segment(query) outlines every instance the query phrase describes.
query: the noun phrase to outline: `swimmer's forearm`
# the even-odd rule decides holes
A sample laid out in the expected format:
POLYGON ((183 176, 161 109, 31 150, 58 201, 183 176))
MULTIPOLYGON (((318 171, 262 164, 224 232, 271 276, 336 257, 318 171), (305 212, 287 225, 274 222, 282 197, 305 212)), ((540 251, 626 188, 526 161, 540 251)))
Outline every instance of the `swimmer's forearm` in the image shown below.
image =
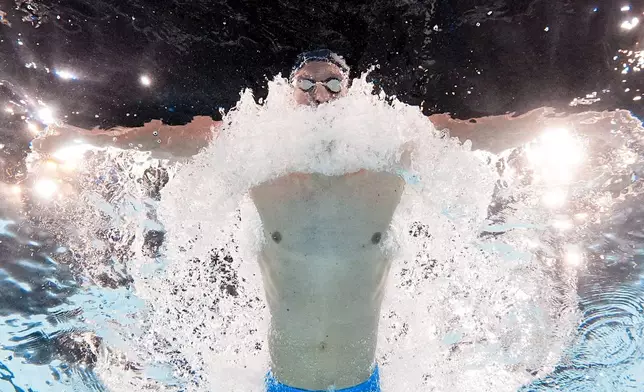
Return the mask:
POLYGON ((98 147, 112 147, 122 149, 134 149, 142 151, 148 151, 155 155, 158 153, 165 155, 167 154, 178 157, 187 157, 197 154, 199 150, 207 145, 208 141, 206 138, 200 139, 192 139, 184 135, 180 132, 169 133, 169 132, 150 131, 137 128, 127 132, 113 132, 107 131, 92 135, 87 137, 87 142, 98 147))
POLYGON ((503 151, 521 146, 533 140, 545 126, 544 117, 545 109, 536 109, 519 116, 511 114, 492 116, 469 120, 460 120, 451 118, 449 114, 441 114, 429 116, 429 118, 437 129, 448 129, 451 137, 456 137, 462 142, 471 141, 473 150, 484 150, 497 154, 503 151))

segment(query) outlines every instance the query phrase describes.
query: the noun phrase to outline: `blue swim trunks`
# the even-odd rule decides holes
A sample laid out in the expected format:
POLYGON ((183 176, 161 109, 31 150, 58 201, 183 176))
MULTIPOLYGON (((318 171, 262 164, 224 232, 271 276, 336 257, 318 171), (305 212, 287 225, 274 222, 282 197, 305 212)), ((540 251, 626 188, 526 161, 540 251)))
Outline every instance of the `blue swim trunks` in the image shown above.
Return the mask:
POLYGON ((291 387, 281 383, 274 378, 273 374, 269 371, 265 378, 266 388, 266 392, 326 392, 330 391, 337 392, 381 392, 378 367, 376 367, 370 378, 360 384, 351 387, 340 389, 329 389, 325 391, 314 391, 291 387))

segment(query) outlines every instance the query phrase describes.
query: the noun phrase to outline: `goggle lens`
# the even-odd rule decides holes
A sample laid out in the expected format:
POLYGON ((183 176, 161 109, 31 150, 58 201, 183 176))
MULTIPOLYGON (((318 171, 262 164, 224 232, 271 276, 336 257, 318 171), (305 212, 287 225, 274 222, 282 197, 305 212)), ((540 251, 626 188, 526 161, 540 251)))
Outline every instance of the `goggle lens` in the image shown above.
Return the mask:
POLYGON ((297 79, 297 87, 306 92, 310 92, 316 85, 317 83, 321 83, 329 91, 333 93, 339 93, 342 89, 342 82, 338 79, 334 78, 328 80, 324 82, 315 82, 311 80, 307 79, 297 79))
POLYGON ((338 93, 340 92, 342 88, 342 84, 340 80, 336 79, 330 79, 324 83, 325 87, 330 91, 334 93, 338 93))

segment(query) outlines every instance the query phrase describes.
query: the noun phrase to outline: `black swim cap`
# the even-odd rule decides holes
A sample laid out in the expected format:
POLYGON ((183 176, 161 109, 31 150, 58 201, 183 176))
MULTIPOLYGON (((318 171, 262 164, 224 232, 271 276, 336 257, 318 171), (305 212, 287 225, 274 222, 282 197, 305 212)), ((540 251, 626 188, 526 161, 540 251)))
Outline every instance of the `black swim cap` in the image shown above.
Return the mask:
POLYGON ((291 79, 298 70, 302 68, 305 64, 311 61, 321 61, 330 63, 335 65, 339 67, 344 74, 349 74, 349 68, 342 56, 338 55, 337 53, 333 52, 328 49, 319 49, 311 51, 305 52, 298 55, 294 66, 291 72, 291 79))

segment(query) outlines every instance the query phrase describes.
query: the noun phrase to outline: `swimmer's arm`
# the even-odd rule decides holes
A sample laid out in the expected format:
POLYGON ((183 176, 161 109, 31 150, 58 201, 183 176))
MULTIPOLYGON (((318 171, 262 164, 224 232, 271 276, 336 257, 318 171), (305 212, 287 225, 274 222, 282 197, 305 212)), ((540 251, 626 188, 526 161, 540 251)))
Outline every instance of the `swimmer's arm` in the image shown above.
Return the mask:
POLYGON ((477 119, 465 120, 454 119, 448 114, 438 114, 429 116, 430 120, 438 130, 449 130, 450 137, 456 137, 462 142, 471 141, 473 150, 484 150, 496 154, 506 150, 521 146, 533 140, 540 129, 539 122, 540 110, 535 110, 520 116, 507 115, 489 116, 477 119))
POLYGON ((213 121, 210 117, 195 117, 191 122, 185 125, 175 126, 164 125, 160 120, 154 120, 136 128, 116 128, 105 130, 88 130, 66 125, 48 128, 45 134, 32 142, 32 147, 39 152, 52 153, 62 147, 82 143, 90 144, 99 147, 112 147, 124 149, 137 149, 143 151, 150 151, 155 158, 168 158, 173 157, 177 158, 193 156, 209 144, 219 128, 220 122, 213 121))

